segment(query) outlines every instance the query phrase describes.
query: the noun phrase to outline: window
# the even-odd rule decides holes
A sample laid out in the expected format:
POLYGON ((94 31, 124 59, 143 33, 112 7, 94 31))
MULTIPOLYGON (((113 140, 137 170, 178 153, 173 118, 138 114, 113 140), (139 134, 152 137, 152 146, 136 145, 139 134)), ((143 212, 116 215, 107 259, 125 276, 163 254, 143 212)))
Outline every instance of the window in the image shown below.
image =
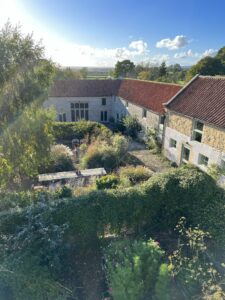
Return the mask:
POLYGON ((208 161, 210 159, 206 156, 202 154, 199 154, 198 160, 198 164, 201 165, 207 166, 208 165, 208 161))
POLYGON ((183 147, 182 158, 182 162, 186 163, 187 162, 189 161, 190 153, 190 149, 184 146, 183 147))
POLYGON ((163 125, 165 121, 165 116, 160 116, 160 124, 162 124, 163 125))
POLYGON ((142 111, 142 117, 145 118, 147 117, 147 111, 148 110, 144 109, 142 111))
POLYGON ((117 120, 118 122, 120 118, 119 117, 119 113, 117 113, 117 120))
POLYGON ((101 122, 107 122, 107 111, 101 111, 101 122))
POLYGON ((75 122, 83 119, 84 120, 88 120, 89 118, 88 103, 71 103, 71 121, 75 122))
POLYGON ((106 105, 106 98, 102 98, 102 105, 106 105))
POLYGON ((198 121, 197 120, 194 124, 193 133, 193 139, 196 141, 200 142, 202 141, 202 137, 203 133, 204 124, 198 121))
POLYGON ((171 138, 170 141, 169 146, 172 148, 176 148, 177 144, 177 141, 171 138))
POLYGON ((61 122, 66 122, 66 113, 60 113, 58 116, 58 120, 61 122))

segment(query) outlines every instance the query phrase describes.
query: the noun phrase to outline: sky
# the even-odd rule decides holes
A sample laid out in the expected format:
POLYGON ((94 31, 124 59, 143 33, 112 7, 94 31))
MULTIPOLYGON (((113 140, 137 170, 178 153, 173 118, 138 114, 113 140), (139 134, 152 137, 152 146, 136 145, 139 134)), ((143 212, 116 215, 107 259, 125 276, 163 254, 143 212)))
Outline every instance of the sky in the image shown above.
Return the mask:
POLYGON ((20 24, 23 34, 32 33, 36 41, 42 40, 45 49, 46 57, 63 66, 113 67, 118 60, 129 59, 137 64, 141 62, 155 64, 159 64, 166 60, 167 65, 178 63, 185 66, 192 65, 206 55, 214 56, 221 47, 225 46, 225 0, 191 0, 185 1, 179 0, 71 0, 0 0, 0 28, 2 28, 8 19, 13 24, 20 24))

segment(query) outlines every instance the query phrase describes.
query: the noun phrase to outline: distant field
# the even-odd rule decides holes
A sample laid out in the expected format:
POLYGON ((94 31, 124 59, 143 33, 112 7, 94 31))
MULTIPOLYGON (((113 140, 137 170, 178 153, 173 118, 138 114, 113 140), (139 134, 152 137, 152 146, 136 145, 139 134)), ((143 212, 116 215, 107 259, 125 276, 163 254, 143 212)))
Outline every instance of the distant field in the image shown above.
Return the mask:
POLYGON ((108 75, 89 75, 88 74, 87 79, 107 79, 108 77, 108 75))

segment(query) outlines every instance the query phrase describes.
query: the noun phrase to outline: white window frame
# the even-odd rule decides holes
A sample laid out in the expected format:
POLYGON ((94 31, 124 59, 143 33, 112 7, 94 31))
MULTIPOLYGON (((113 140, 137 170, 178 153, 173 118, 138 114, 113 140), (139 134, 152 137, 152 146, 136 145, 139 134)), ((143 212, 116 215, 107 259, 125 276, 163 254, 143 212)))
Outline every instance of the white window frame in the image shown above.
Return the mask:
POLYGON ((87 102, 71 102, 71 106, 70 104, 71 110, 71 120, 72 122, 76 122, 82 120, 89 120, 89 103, 87 102))
POLYGON ((198 142, 201 143, 203 138, 204 123, 200 121, 196 120, 195 119, 193 127, 192 138, 193 140, 198 142), (196 138, 196 133, 200 135, 201 137, 201 141, 198 141, 196 138), (202 130, 198 129, 197 126, 198 122, 199 123, 203 125, 202 127, 202 130))
POLYGON ((205 155, 201 153, 199 153, 198 158, 198 165, 207 167, 209 163, 209 157, 208 157, 205 155), (205 161, 207 163, 204 163, 204 159, 205 161))
POLYGON ((171 138, 170 137, 169 143, 169 147, 175 149, 177 148, 177 141, 175 139, 171 138))

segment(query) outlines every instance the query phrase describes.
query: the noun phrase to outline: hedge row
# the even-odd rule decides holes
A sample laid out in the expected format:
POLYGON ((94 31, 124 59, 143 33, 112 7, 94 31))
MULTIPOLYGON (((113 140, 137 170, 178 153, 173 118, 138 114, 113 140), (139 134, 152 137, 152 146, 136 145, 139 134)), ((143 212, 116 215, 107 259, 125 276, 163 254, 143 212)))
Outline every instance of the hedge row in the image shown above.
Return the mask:
MULTIPOLYGON (((216 238, 224 240, 225 214, 225 192, 217 186, 214 180, 206 174, 194 168, 183 167, 164 174, 160 174, 152 177, 145 183, 139 187, 134 187, 121 190, 106 190, 94 191, 86 195, 71 199, 66 199, 59 201, 52 201, 46 207, 45 212, 47 219, 49 214, 53 215, 54 222, 58 225, 68 223, 71 231, 81 235, 82 239, 95 237, 104 232, 105 228, 110 228, 110 232, 119 232, 125 227, 139 228, 143 226, 147 227, 151 232, 155 232, 173 230, 178 221, 181 217, 186 217, 188 223, 193 226, 200 225, 201 228, 210 232, 216 238)), ((7 224, 11 223, 10 227, 12 231, 13 223, 16 227, 15 220, 19 218, 22 223, 24 213, 19 213, 16 218, 12 214, 6 218, 2 218, 0 225, 3 231, 7 231, 7 224)), ((34 208, 33 214, 35 214, 35 205, 34 208)))
POLYGON ((55 122, 53 125, 53 134, 55 137, 57 142, 58 141, 66 140, 68 141, 74 139, 79 139, 88 138, 89 141, 92 137, 96 137, 101 136, 107 137, 111 135, 111 131, 105 126, 102 124, 96 122, 88 121, 81 121, 79 122, 55 122))

